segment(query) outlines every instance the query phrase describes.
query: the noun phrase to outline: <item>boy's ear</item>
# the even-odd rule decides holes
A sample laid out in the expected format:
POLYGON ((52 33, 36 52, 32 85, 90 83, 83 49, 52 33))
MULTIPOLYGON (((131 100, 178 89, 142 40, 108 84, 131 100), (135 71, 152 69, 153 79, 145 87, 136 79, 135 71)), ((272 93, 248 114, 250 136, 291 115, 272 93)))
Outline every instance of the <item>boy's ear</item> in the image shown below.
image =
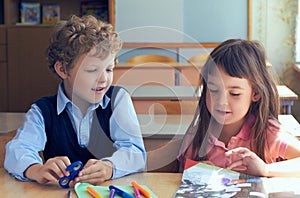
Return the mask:
POLYGON ((258 102, 256 101, 260 100, 261 96, 259 92, 256 90, 254 90, 252 97, 252 101, 254 102, 258 102))
POLYGON ((54 66, 54 68, 56 72, 62 79, 66 79, 67 77, 67 73, 65 67, 60 63, 62 62, 57 61, 54 66))

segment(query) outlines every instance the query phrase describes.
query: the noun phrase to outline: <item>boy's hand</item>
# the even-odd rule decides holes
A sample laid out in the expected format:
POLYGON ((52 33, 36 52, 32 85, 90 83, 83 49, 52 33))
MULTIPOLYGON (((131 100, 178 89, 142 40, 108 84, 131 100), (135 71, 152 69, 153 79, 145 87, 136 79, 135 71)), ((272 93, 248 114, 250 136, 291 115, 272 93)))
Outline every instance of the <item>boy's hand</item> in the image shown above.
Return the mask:
POLYGON ((91 183, 89 184, 95 185, 99 185, 107 180, 109 180, 112 176, 113 171, 112 164, 110 161, 103 161, 95 159, 90 159, 79 173, 77 178, 75 178, 75 183, 80 182, 91 183))
POLYGON ((42 184, 46 183, 50 183, 57 184, 59 179, 64 176, 69 176, 69 172, 67 170, 66 172, 66 167, 70 165, 71 164, 69 159, 67 158, 69 157, 54 157, 56 158, 51 158, 46 161, 43 165, 41 164, 34 164, 32 165, 28 168, 27 169, 24 174, 27 178, 37 181, 37 182, 42 184))

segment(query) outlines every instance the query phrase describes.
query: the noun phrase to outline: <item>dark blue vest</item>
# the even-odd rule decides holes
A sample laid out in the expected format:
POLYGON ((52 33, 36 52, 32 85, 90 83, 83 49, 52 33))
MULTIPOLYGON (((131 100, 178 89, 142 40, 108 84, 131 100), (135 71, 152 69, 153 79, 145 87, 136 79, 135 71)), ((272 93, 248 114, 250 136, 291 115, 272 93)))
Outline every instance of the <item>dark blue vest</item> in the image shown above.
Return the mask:
POLYGON ((110 136, 110 132, 109 121, 112 114, 114 99, 118 91, 122 87, 111 86, 106 94, 111 100, 104 110, 100 105, 96 110, 93 119, 90 134, 90 140, 87 147, 81 147, 78 143, 77 136, 67 112, 66 109, 59 115, 57 115, 57 95, 44 97, 36 101, 35 104, 41 109, 45 124, 45 128, 47 140, 43 154, 45 162, 50 158, 58 156, 68 156, 71 162, 80 161, 84 164, 90 159, 98 159, 109 156, 116 150, 113 147, 113 143, 110 136))

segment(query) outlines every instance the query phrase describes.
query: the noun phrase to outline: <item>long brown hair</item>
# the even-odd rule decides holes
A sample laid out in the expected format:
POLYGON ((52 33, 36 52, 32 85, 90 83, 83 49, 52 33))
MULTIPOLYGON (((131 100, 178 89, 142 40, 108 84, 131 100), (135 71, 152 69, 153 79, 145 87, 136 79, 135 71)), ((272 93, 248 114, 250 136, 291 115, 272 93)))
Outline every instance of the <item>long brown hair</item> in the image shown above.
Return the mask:
POLYGON ((209 74, 217 68, 222 70, 232 77, 244 78, 250 81, 253 89, 261 96, 260 100, 251 104, 246 116, 254 115, 255 119, 254 125, 252 129, 250 137, 251 141, 250 144, 251 148, 261 159, 265 160, 265 150, 268 146, 266 140, 267 133, 264 133, 268 127, 268 121, 270 117, 278 120, 279 106, 279 97, 275 82, 267 70, 265 52, 261 44, 255 41, 250 41, 238 39, 231 39, 222 43, 212 51, 202 70, 200 78, 200 83, 202 86, 201 96, 199 102, 197 112, 199 115, 196 132, 192 144, 192 155, 195 160, 205 159, 207 151, 206 145, 208 140, 209 124, 211 117, 206 105, 207 79, 209 74))

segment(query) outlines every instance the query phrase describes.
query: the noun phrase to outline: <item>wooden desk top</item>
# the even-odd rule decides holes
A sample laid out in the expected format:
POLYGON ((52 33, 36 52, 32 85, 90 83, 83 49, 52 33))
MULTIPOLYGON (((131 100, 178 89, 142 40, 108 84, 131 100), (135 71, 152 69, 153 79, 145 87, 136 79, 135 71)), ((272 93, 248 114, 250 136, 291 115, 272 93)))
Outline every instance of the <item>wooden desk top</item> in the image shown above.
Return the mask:
MULTIPOLYGON (((14 197, 27 198, 54 198, 67 197, 67 193, 69 189, 63 189, 57 186, 53 185, 43 185, 33 182, 22 182, 15 179, 11 176, 2 168, 0 168, 0 191, 1 197, 6 198, 14 197)), ((116 180, 108 181, 102 184, 105 186, 114 185, 131 185, 131 181, 136 180, 138 183, 147 185, 158 197, 163 197, 168 198, 172 197, 175 192, 179 186, 181 180, 182 174, 178 173, 142 173, 130 175, 116 180)), ((77 197, 74 190, 72 193, 72 197, 77 197)))
MULTIPOLYGON (((181 100, 198 100, 201 94, 197 86, 122 86, 129 92, 130 96, 131 94, 132 100, 172 100, 176 101, 181 100)), ((298 100, 298 95, 286 86, 284 85, 277 85, 278 92, 279 94, 280 100, 298 100)))
MULTIPOLYGON (((18 197, 23 198, 54 198, 67 197, 68 190, 72 190, 72 198, 77 198, 76 192, 72 189, 63 189, 58 186, 54 185, 43 185, 33 182, 25 182, 19 181, 14 178, 7 173, 4 168, 0 168, 0 189, 1 197, 4 198, 18 197)), ((160 198, 172 198, 179 186, 181 181, 182 175, 181 173, 140 173, 131 175, 118 179, 105 182, 102 186, 117 185, 131 185, 131 182, 134 180, 141 184, 146 185, 160 198)), ((300 178, 262 178, 264 191, 266 193, 275 193, 273 197, 285 197, 289 192, 293 192, 292 196, 288 197, 299 197, 300 193, 299 187, 300 183, 300 178)))
POLYGON ((123 86, 129 93, 131 96, 132 100, 165 100, 169 101, 192 100, 198 100, 200 95, 200 94, 196 92, 197 88, 196 86, 123 86))
POLYGON ((25 113, 21 113, 5 112, 0 112, 0 134, 3 133, 7 132, 12 131, 18 128, 23 124, 25 117, 25 113))
MULTIPOLYGON (((155 139, 156 138, 173 138, 174 136, 181 137, 185 134, 192 120, 194 115, 188 114, 178 115, 180 114, 170 114, 166 115, 162 114, 138 114, 138 118, 140 123, 143 137, 151 138, 155 139)), ((282 131, 290 133, 300 139, 300 125, 298 121, 291 115, 279 115, 279 121, 282 125, 282 131)))
POLYGON ((298 100, 298 95, 286 86, 284 85, 277 85, 277 89, 279 94, 280 100, 298 100))
POLYGON ((156 139, 154 138, 167 139, 174 138, 174 136, 178 137, 182 137, 184 135, 192 120, 194 115, 190 114, 181 114, 183 115, 177 114, 137 114, 138 118, 141 128, 142 134, 144 138, 149 138, 156 139))
POLYGON ((121 62, 123 63, 118 63, 115 68, 118 69, 123 69, 140 68, 158 68, 175 69, 180 69, 189 68, 193 67, 199 69, 199 73, 202 66, 197 66, 193 64, 186 62, 165 63, 161 62, 156 62, 150 63, 152 62, 146 63, 127 63, 121 62))

